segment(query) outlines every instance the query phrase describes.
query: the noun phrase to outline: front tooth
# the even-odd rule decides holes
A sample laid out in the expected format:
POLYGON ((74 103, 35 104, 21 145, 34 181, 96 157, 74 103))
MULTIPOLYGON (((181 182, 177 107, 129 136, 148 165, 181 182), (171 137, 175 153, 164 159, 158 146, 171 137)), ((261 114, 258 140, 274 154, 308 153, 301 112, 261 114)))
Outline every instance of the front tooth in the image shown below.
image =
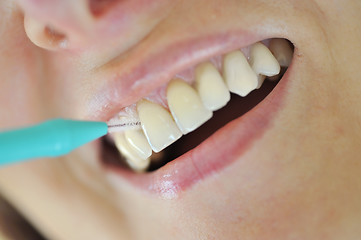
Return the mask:
POLYGON ((152 150, 142 130, 129 130, 124 133, 125 138, 130 146, 132 146, 135 151, 140 157, 144 159, 149 158, 152 154, 152 150))
POLYGON ((198 65, 196 68, 195 73, 196 88, 201 98, 203 103, 206 108, 212 111, 218 110, 226 105, 230 99, 230 94, 219 72, 212 63, 209 62, 198 65))
POLYGON ((192 87, 182 80, 177 79, 171 81, 168 86, 167 91, 167 95, 168 105, 171 112, 179 128, 184 135, 194 130, 200 126, 212 117, 213 113, 209 110, 205 108, 199 96, 196 91, 192 87))
POLYGON ((270 45, 269 48, 279 63, 281 67, 288 67, 290 64, 292 60, 293 55, 293 51, 288 41, 284 39, 273 39, 270 41, 270 45))
POLYGON ((142 128, 149 143, 154 152, 159 152, 180 138, 182 134, 178 128, 171 115, 168 111, 161 106, 157 104, 150 102, 146 100, 141 100, 143 101, 138 102, 137 107, 139 118, 141 122, 142 128))
POLYGON ((257 87, 258 83, 257 76, 250 66, 244 54, 240 51, 235 51, 228 54, 224 57, 223 70, 224 77, 230 91, 243 97, 247 95, 257 87))
POLYGON ((114 133, 113 135, 115 144, 118 150, 125 158, 127 163, 133 170, 141 172, 146 170, 149 167, 150 163, 150 158, 143 158, 139 156, 133 146, 129 145, 127 141, 122 133, 114 133))
POLYGON ((258 75, 258 74, 270 77, 277 75, 280 71, 280 66, 277 60, 273 55, 269 49, 263 44, 259 42, 254 44, 251 48, 250 53, 250 64, 255 73, 258 75))

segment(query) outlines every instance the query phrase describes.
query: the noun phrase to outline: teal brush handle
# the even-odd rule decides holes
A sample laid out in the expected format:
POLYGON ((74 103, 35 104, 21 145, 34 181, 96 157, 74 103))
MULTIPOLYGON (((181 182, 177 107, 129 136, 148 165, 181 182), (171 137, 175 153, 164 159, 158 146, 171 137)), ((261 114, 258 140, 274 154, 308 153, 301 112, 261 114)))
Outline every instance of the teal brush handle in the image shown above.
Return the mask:
POLYGON ((64 155, 85 144, 107 134, 108 130, 108 125, 104 122, 80 121, 60 119, 53 119, 31 127, 18 129, 1 133, 0 134, 0 165, 8 164, 30 159, 44 157, 55 157, 64 155))

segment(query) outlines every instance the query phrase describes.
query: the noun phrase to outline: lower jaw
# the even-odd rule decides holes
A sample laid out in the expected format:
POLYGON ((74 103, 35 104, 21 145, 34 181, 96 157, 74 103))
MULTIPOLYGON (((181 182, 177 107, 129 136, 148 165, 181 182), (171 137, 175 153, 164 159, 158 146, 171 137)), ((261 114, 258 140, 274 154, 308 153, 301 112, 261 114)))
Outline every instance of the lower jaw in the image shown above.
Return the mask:
POLYGON ((103 156, 102 163, 107 170, 123 179, 127 180, 130 184, 144 192, 167 199, 172 199, 177 198, 184 192, 198 182, 204 181, 213 174, 219 172, 237 160, 242 161, 242 156, 256 144, 256 140, 262 138, 266 131, 271 128, 273 122, 283 105, 287 86, 289 81, 289 76, 292 75, 294 60, 291 65, 277 85, 266 98, 255 107, 240 117, 230 122, 210 136, 198 146, 173 160, 162 167, 152 172, 139 174, 122 167, 103 156))

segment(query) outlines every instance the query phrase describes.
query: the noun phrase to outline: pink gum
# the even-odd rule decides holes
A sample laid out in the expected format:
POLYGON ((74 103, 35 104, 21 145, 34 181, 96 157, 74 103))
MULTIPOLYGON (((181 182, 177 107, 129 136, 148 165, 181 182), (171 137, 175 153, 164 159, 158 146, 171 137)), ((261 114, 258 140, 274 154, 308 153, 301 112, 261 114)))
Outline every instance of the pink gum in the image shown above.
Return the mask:
MULTIPOLYGON (((161 105, 169 111, 166 95, 166 91, 168 83, 167 83, 160 87, 144 98, 145 99, 150 101, 161 105)), ((136 103, 122 109, 117 115, 113 117, 110 121, 115 122, 118 117, 139 118, 136 109, 136 103)), ((195 78, 195 70, 196 66, 193 66, 174 76, 173 79, 177 78, 181 79, 185 81, 191 85, 193 85, 195 78)), ((208 60, 218 69, 222 75, 223 56, 215 56, 208 60)), ((240 49, 246 57, 248 60, 250 56, 250 46, 240 49)), ((269 46, 269 40, 265 40, 261 42, 267 46, 269 46)))

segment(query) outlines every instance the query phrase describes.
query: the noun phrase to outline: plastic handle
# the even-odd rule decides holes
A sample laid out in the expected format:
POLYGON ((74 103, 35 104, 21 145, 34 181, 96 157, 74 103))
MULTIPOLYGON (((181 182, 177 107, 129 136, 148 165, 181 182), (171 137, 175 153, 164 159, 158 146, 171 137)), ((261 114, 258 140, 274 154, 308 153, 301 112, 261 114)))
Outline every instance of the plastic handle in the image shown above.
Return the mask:
POLYGON ((0 165, 17 162, 23 160, 44 157, 55 157, 67 154, 71 151, 80 146, 107 134, 108 127, 105 122, 80 121, 60 119, 54 119, 34 126, 0 133, 0 165))

